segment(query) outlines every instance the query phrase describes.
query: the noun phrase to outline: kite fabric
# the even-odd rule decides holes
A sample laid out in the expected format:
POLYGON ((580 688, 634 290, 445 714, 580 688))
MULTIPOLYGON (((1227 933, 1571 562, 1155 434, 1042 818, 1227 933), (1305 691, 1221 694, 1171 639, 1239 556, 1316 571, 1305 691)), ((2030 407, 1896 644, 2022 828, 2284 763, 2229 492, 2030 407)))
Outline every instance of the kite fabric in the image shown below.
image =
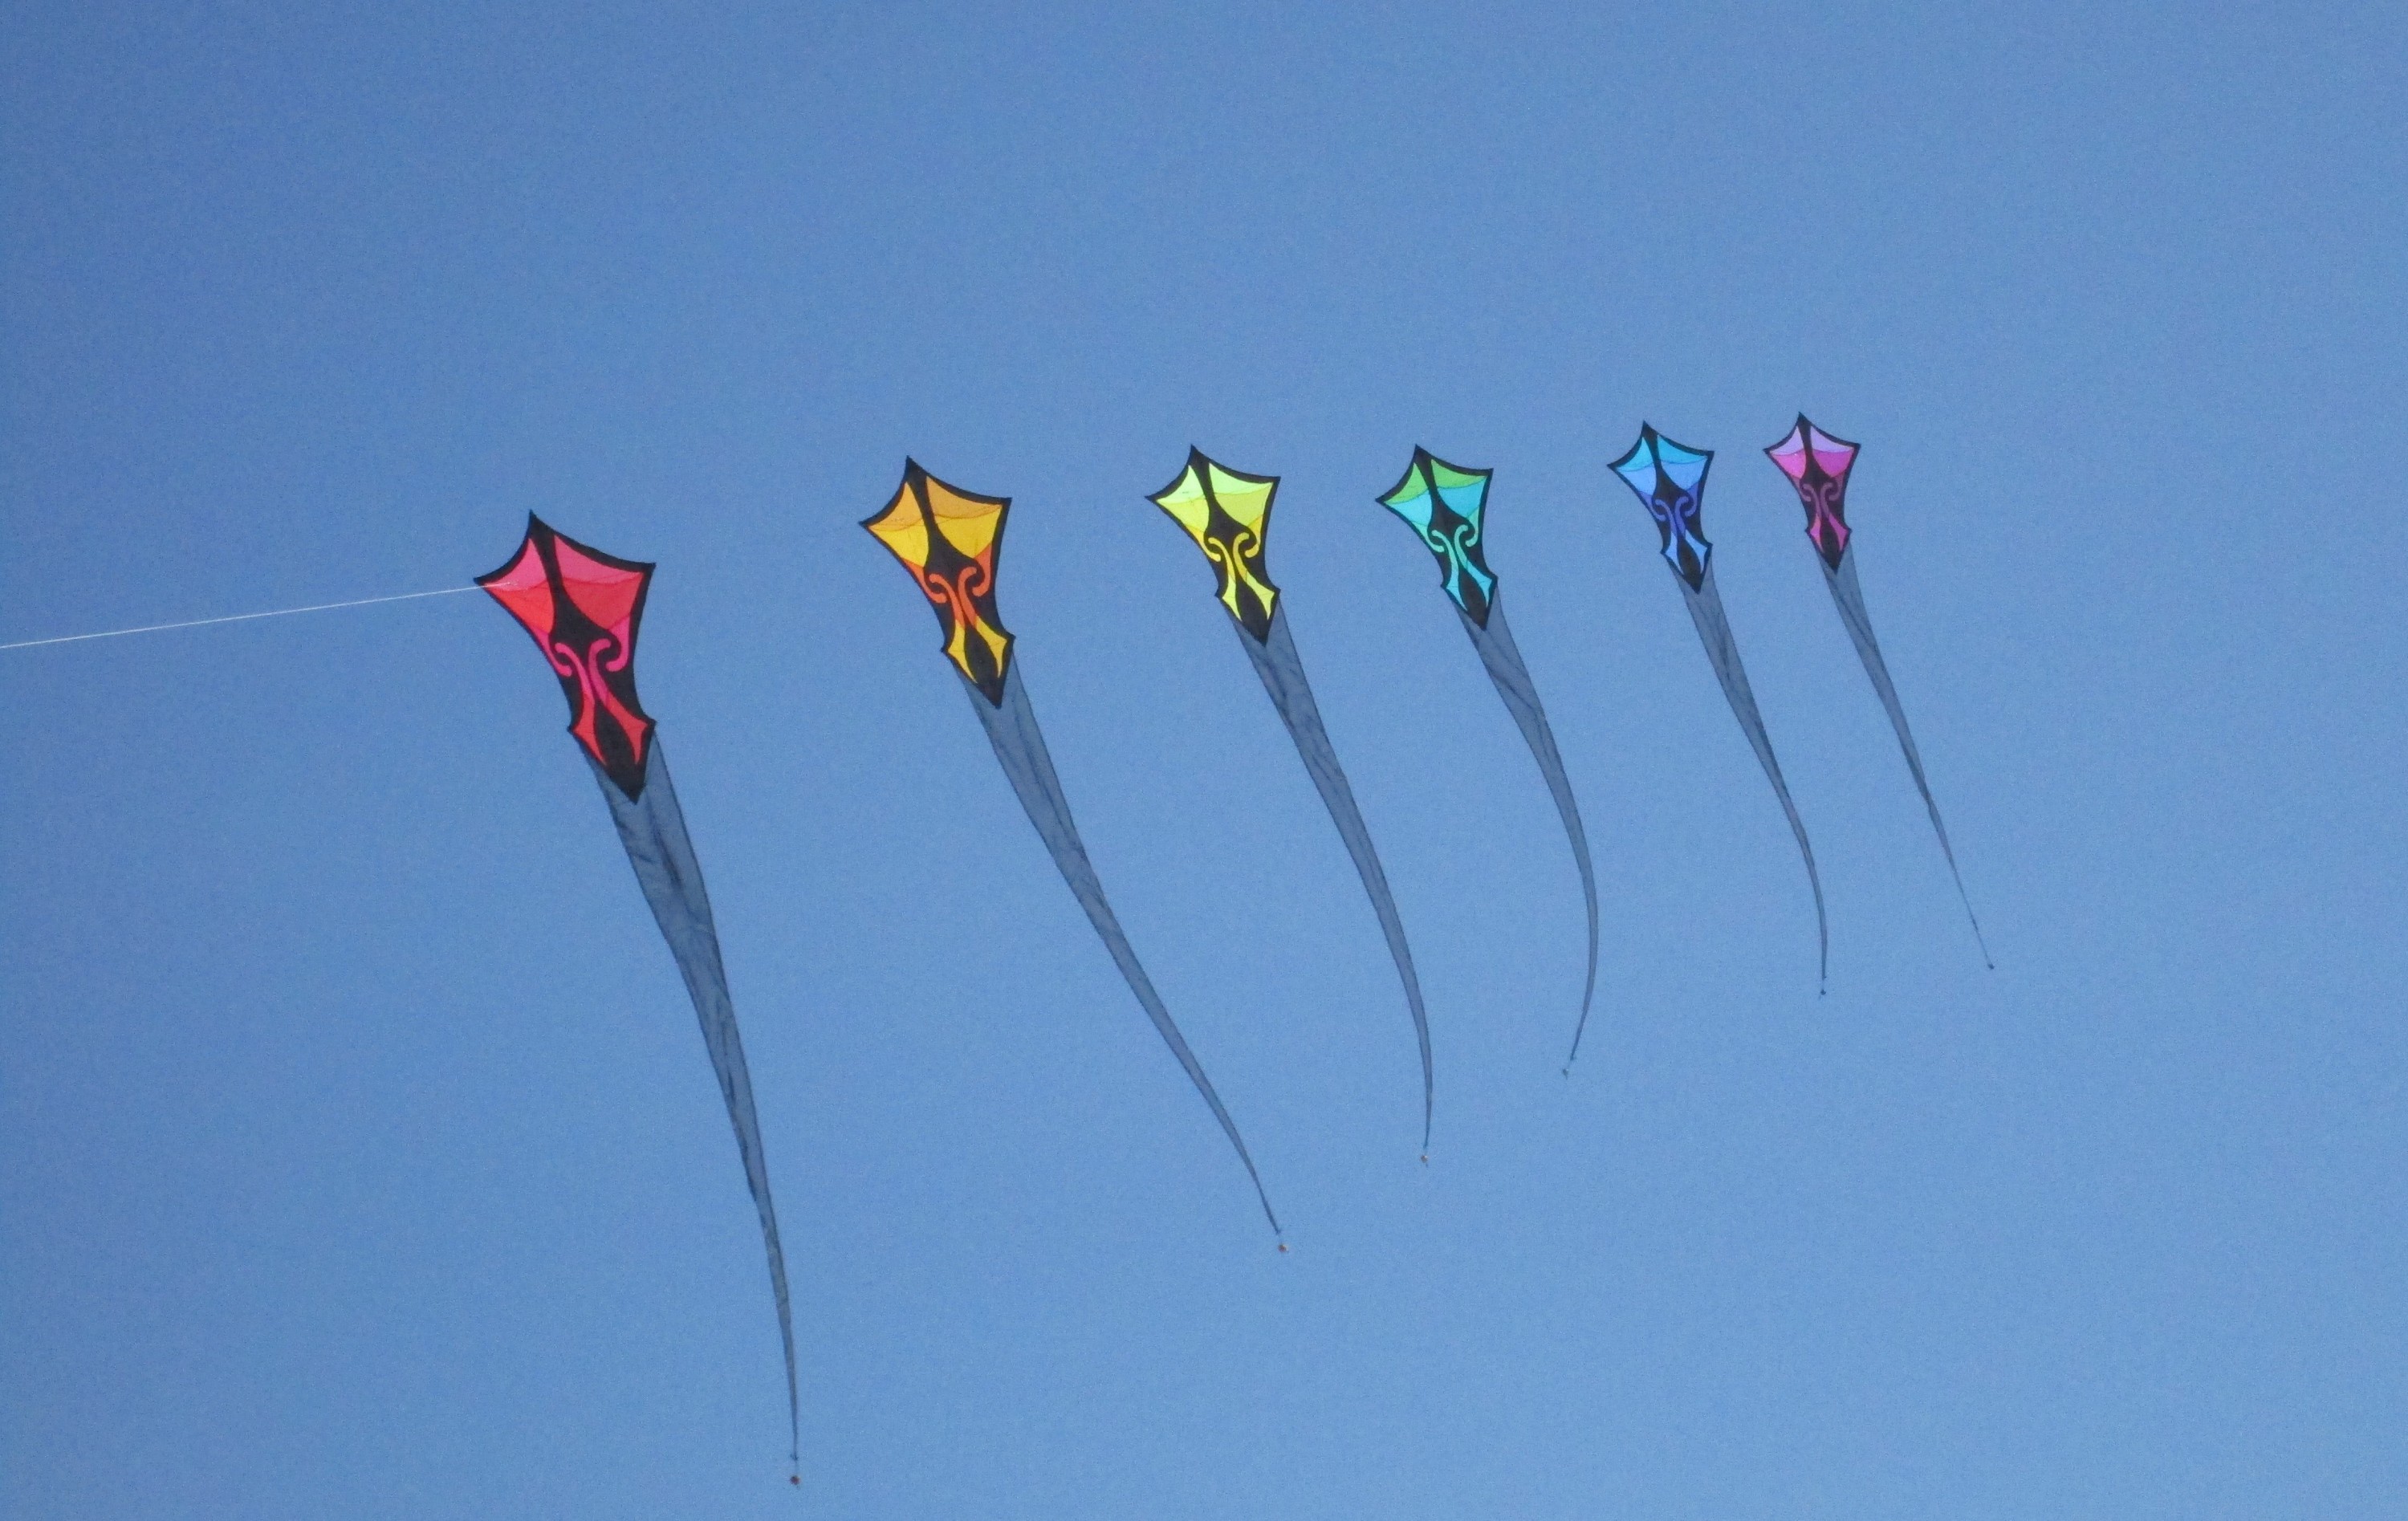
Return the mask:
POLYGON ((887 505, 862 524, 905 567, 934 608, 944 636, 944 652, 960 678, 1014 793, 1133 994, 1212 1113, 1244 1166, 1275 1236, 1282 1230, 1240 1131, 1136 955, 1110 904, 1083 845, 1014 660, 1014 638, 999 622, 994 581, 1010 498, 981 495, 953 487, 907 459, 903 482, 887 505))
POLYGON ((1680 585, 1691 617, 1731 708, 1769 779, 1799 844, 1813 895, 1818 923, 1818 983, 1828 983, 1828 926, 1819 878, 1808 836, 1785 782, 1755 699, 1713 578, 1711 542, 1701 534, 1701 495, 1713 453, 1687 449, 1643 423, 1638 442, 1611 466, 1650 512, 1660 533, 1661 552, 1680 585))
POLYGON ((1581 1012, 1568 1064, 1576 1057, 1593 1000, 1599 944, 1598 897, 1590 850, 1575 797, 1545 712, 1498 600, 1498 580, 1484 560, 1484 509, 1493 472, 1453 466, 1417 446, 1405 476, 1378 500, 1413 528, 1438 561, 1442 585, 1496 688, 1528 745, 1553 797, 1570 842, 1584 894, 1588 942, 1587 970, 1581 1012))
POLYGON ((1416 1033, 1425 1085, 1425 1155, 1429 1144, 1434 1095, 1431 1048, 1424 1000, 1403 926, 1374 845, 1324 725, 1284 618, 1278 587, 1268 579, 1264 559, 1268 524, 1279 478, 1250 475, 1221 466, 1194 448, 1177 479, 1149 498, 1191 536, 1215 571, 1217 598, 1230 616, 1241 644, 1283 723, 1348 851, 1378 918, 1406 996, 1416 1033))
POLYGON ((790 1415, 790 1461, 799 1462, 796 1369, 787 1277, 752 1086, 707 892, 653 723, 638 699, 632 661, 654 566, 619 559, 572 540, 531 515, 523 542, 509 565, 477 581, 534 638, 560 682, 571 709, 569 730, 592 768, 638 883, 684 980, 736 1137, 747 1182, 760 1221, 783 1349, 790 1415))
POLYGON ((1985 963, 1994 969, 1902 708, 1866 611, 1852 552, 1852 531, 1845 521, 1845 491, 1860 446, 1819 430, 1801 412, 1789 434, 1764 452, 1793 486, 1807 514, 1806 533, 1814 547, 1834 603, 1890 722, 1928 816, 1985 963))

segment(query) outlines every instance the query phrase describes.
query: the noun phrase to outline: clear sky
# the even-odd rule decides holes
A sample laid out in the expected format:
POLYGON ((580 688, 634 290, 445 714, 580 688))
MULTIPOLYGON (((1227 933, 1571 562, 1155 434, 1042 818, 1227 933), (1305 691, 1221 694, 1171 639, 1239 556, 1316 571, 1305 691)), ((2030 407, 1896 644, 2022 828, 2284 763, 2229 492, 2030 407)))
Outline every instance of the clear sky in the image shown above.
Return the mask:
POLYGON ((22 0, 0 24, 0 641, 461 584, 506 559, 530 509, 608 552, 658 561, 641 666, 711 887, 752 1066, 796 1292, 805 1488, 785 1485, 783 1390, 757 1234, 693 1018, 534 650, 475 595, 0 654, 8 802, 0 821, 0 1512, 27 1521, 225 1517, 2335 1517, 2408 1511, 2408 1152, 2401 791, 2408 18, 2397 6, 1167 7, 118 5, 22 0), (1000 602, 1088 844, 1136 943, 1251 1142, 1295 1249, 1278 1255, 1237 1165, 1054 875, 939 653, 927 606, 856 522, 886 501, 908 453, 965 488, 1015 496, 1000 602), (1269 566, 1413 936, 1437 1042, 1437 1143, 1423 1168, 1412 1036, 1370 910, 1182 535, 1148 504, 1189 448, 1283 479, 1269 566), (1496 472, 1490 558, 1590 820, 1608 926, 1596 1023, 1572 1077, 1557 1074, 1580 993, 1578 886, 1543 788, 1411 534, 1374 504, 1417 445, 1496 472), (1643 512, 1605 469, 1645 421, 1719 455, 1704 503, 1724 595, 1830 893, 1831 991, 1815 997, 1812 906, 1788 832, 1698 649, 1643 512), (1984 972, 1897 750, 1763 447, 1800 410, 1866 446, 1850 499, 1861 578, 2000 966, 1984 972))

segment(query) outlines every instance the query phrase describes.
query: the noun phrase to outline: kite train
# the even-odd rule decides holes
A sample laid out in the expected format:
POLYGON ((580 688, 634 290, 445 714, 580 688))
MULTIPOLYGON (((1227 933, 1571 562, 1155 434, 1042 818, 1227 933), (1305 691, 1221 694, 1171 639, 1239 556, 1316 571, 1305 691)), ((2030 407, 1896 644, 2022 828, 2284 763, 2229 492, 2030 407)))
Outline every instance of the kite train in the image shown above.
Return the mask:
POLYGON ((1430 1040, 1423 997, 1399 914, 1374 847, 1324 725, 1264 561, 1267 527, 1279 480, 1230 470, 1192 448, 1187 463, 1174 481, 1149 498, 1190 535, 1214 569, 1217 597, 1237 627, 1240 641, 1286 727, 1348 851, 1383 927, 1415 1026, 1425 1083, 1425 1155, 1429 1142, 1434 1091, 1430 1040))
POLYGON ((1140 964, 1108 900, 1081 839, 1014 661, 1014 638, 1000 623, 996 599, 996 567, 1010 499, 968 494, 929 475, 914 461, 907 460, 903 481, 890 503, 863 524, 910 574, 937 613, 944 647, 1017 796, 1131 990, 1218 1122, 1244 1166, 1275 1235, 1281 1230, 1247 1148, 1221 1099, 1140 964))
POLYGON ((1985 960, 1994 970, 1906 718, 1865 610, 1852 552, 1852 532, 1844 519, 1846 486, 1859 446, 1819 430, 1801 412, 1789 435, 1764 452, 1792 484, 1807 514, 1806 533, 1814 547, 1835 605, 1891 723, 1935 832, 1985 960))
POLYGON ((1828 929, 1819 879, 1808 837, 1789 793, 1755 700, 1715 584, 1712 566, 1712 546, 1701 531, 1700 497, 1713 454, 1683 447, 1643 423, 1639 441, 1611 466, 1647 509, 1658 527, 1662 553, 1676 577, 1695 625, 1731 707, 1770 782, 1799 846, 1816 906, 1820 952, 1818 982, 1828 981, 1828 929))
POLYGON ((1598 950, 1598 907, 1591 856, 1579 810, 1546 715, 1498 600, 1498 579, 1484 560, 1484 508, 1493 472, 1452 466, 1417 447, 1405 476, 1378 500, 1413 528, 1438 561, 1442 584, 1498 694, 1522 732, 1550 790, 1570 841, 1584 894, 1588 940, 1587 972, 1582 1010, 1570 1053, 1575 1060, 1593 998, 1598 950))
POLYGON ((788 1284, 752 1092, 707 893, 652 721, 638 701, 632 660, 654 566, 619 559, 578 543, 531 515, 523 544, 508 565, 476 581, 531 634, 559 680, 570 708, 569 732, 579 744, 606 800, 641 889, 683 976, 736 1136, 746 1178, 760 1220, 784 1355, 790 1413, 790 1460, 799 1463, 796 1375, 788 1284))

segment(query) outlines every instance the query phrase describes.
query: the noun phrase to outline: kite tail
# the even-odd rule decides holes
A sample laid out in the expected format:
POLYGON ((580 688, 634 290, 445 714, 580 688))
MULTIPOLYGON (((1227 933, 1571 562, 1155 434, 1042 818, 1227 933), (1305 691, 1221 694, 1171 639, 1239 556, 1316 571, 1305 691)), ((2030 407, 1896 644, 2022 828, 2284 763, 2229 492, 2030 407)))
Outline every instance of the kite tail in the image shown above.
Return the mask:
POLYGON ((1079 833, 1019 674, 1017 659, 1007 667, 1002 705, 994 704, 966 680, 965 688, 1014 791, 1059 869, 1142 1008, 1211 1112, 1243 1164, 1275 1236, 1283 1233, 1258 1173, 1238 1128, 1138 959, 1103 891, 1079 833))
POLYGON ((746 1180, 759 1217, 781 1333, 790 1409, 790 1462, 799 1463, 799 1423, 796 1355, 787 1276, 747 1062, 727 983, 710 903, 660 742, 654 734, 640 798, 633 801, 588 757, 642 891, 683 977, 738 1144, 746 1180))
POLYGON ((1698 588, 1693 589, 1675 573, 1696 627, 1732 709, 1772 786, 1796 838, 1809 876, 1817 914, 1819 952, 1818 987, 1828 988, 1828 924, 1818 873, 1806 831, 1773 752, 1727 622, 1709 560, 1698 588))
POLYGON ((1986 967, 1996 969, 1964 884, 1905 715, 1870 623, 1850 547, 1842 551, 1838 571, 1824 567, 1831 595, 1862 663, 1889 718, 1938 839, 1986 967))
POLYGON ((1526 739, 1553 796, 1575 858, 1585 899, 1588 954, 1586 977, 1581 1013, 1566 1069, 1575 1061, 1593 1000, 1599 947, 1599 920, 1596 882, 1590 851, 1578 806, 1548 720, 1500 607, 1492 599, 1485 628, 1456 610, 1493 682, 1526 739))
POLYGON ((1425 1155, 1429 1144, 1434 1096, 1431 1046, 1422 992, 1398 909, 1371 839, 1326 732, 1286 624, 1283 605, 1274 609, 1267 639, 1259 642, 1240 625, 1240 639, 1283 720, 1348 851, 1379 919, 1407 997, 1417 1037, 1425 1085, 1425 1155))

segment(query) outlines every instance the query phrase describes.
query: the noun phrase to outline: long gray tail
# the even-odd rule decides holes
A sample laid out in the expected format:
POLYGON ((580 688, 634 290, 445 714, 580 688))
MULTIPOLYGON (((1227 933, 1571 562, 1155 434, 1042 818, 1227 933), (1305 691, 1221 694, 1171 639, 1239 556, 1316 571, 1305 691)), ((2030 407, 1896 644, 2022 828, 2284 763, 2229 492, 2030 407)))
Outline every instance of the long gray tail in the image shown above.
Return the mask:
POLYGON ((798 1407, 796 1355, 787 1276, 749 1072, 707 892, 659 739, 654 734, 640 798, 632 800, 588 757, 646 900, 684 979, 738 1142, 746 1180, 759 1217, 781 1339, 790 1407, 790 1460, 799 1464, 798 1407))
POLYGON ((1828 925, 1818 874, 1807 833, 1788 790, 1752 692, 1721 601, 1709 560, 1699 588, 1693 589, 1675 573, 1695 625, 1731 707, 1769 778, 1794 833, 1810 877, 1817 914, 1819 949, 1818 988, 1828 983, 1828 925))
POLYGON ((1282 1231, 1247 1146, 1224 1104, 1137 957, 1108 900, 1085 850, 1020 678, 1017 658, 1007 669, 1003 703, 997 708, 966 680, 964 686, 1013 789, 1060 871, 1142 1008, 1211 1110, 1243 1164, 1275 1235, 1282 1231))
POLYGON ((1822 562, 1832 597, 1863 665, 1888 716, 1943 854, 1986 967, 1996 969, 1963 883, 1940 811, 1933 798, 1918 752, 1866 611, 1850 546, 1842 551, 1838 571, 1822 562))
POLYGON ((1551 793, 1571 848, 1584 894, 1587 931, 1587 969, 1581 1013, 1566 1067, 1575 1062, 1593 1000, 1599 948, 1599 919, 1597 888, 1590 850, 1580 812, 1549 722, 1499 605, 1492 599, 1485 628, 1456 609, 1494 685, 1526 739, 1551 793))
POLYGON ((1406 995, 1417 1036, 1425 1084, 1425 1153, 1429 1145, 1434 1092, 1430 1039, 1423 997, 1401 920, 1372 841, 1326 732, 1286 624, 1283 604, 1275 607, 1267 639, 1259 643, 1239 624, 1240 639, 1296 744, 1306 768, 1343 840, 1379 919, 1406 995))

